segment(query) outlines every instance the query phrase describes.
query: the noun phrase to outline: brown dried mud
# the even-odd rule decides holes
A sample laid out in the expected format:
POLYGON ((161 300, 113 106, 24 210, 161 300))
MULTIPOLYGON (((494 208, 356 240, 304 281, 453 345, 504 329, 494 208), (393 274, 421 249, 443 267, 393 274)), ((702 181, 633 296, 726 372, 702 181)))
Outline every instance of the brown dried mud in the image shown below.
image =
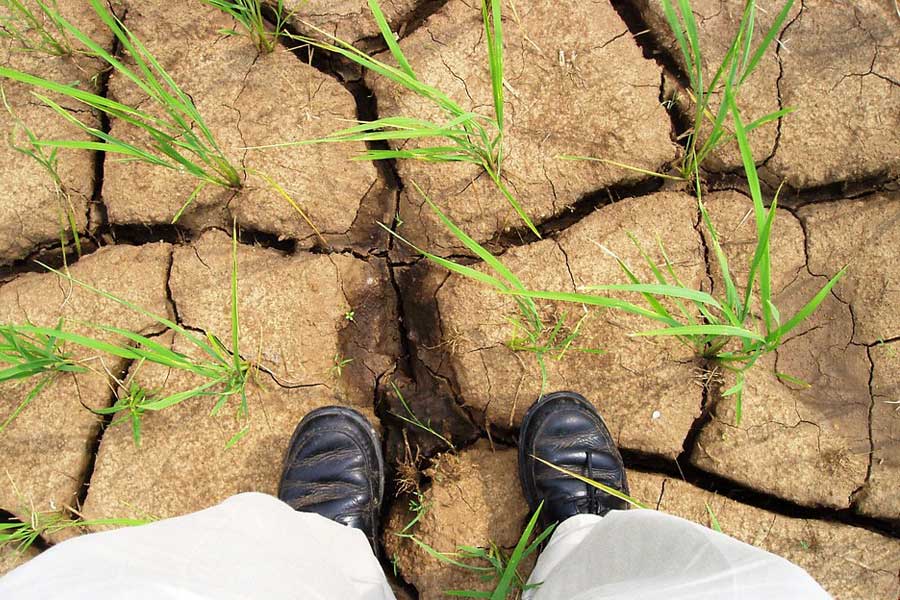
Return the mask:
MULTIPOLYGON (((85 373, 57 374, 0 436, 0 453, 4 458, 6 481, 0 488, 0 507, 26 519, 30 510, 45 511, 60 510, 67 506, 75 507, 88 477, 93 443, 103 420, 89 410, 108 407, 112 401, 111 376, 118 376, 126 366, 124 360, 101 356, 87 349, 66 345, 64 350, 88 369, 85 373)), ((94 324, 119 328, 147 335, 159 331, 160 326, 153 320, 82 288, 72 286, 54 274, 25 274, 0 288, 0 322, 53 327, 63 318, 66 330, 107 341, 126 342, 117 336, 88 326, 94 324)), ((166 281, 171 249, 168 244, 150 244, 138 247, 123 245, 101 249, 70 267, 73 277, 138 304, 148 311, 163 316, 169 315, 166 294, 166 281)), ((3 383, 4 421, 26 397, 37 381, 30 379, 3 383)))
MULTIPOLYGON (((240 353, 265 368, 253 377, 247 391, 248 417, 237 415, 240 398, 234 396, 216 416, 209 415, 216 399, 195 398, 170 409, 145 415, 141 446, 136 448, 127 422, 107 429, 103 436, 85 506, 85 515, 96 517, 106 514, 173 516, 207 507, 243 490, 275 493, 284 452, 293 429, 306 413, 321 406, 339 404, 358 408, 376 422, 373 401, 378 378, 393 368, 398 349, 394 309, 396 302, 383 265, 342 255, 283 254, 273 250, 241 245, 238 250, 238 307, 241 328, 240 353), (229 441, 242 430, 246 433, 230 448, 229 441), (338 370, 337 363, 349 361, 338 370)), ((230 295, 231 239, 224 233, 212 229, 191 245, 175 249, 169 283, 173 304, 184 326, 201 329, 223 340, 230 339, 230 295)), ((146 389, 175 393, 204 383, 192 374, 156 366, 144 366, 134 376, 146 389)), ((198 352, 179 337, 172 347, 190 355, 198 352)))
MULTIPOLYGON (((61 231, 70 230, 73 223, 77 233, 84 235, 88 227, 88 207, 95 183, 94 152, 67 150, 59 151, 56 169, 59 180, 58 186, 52 174, 36 160, 17 149, 42 152, 47 159, 53 151, 48 148, 37 149, 30 144, 27 129, 39 140, 86 140, 91 139, 81 129, 65 121, 33 94, 33 88, 8 80, 2 80, 2 90, 7 106, 0 107, 0 131, 4 132, 4 143, 0 144, 0 240, 0 266, 23 258, 38 248, 59 243, 61 231)), ((95 79, 101 69, 99 61, 75 54, 70 56, 52 56, 39 52, 23 51, 17 41, 10 37, 0 35, 0 65, 64 84, 79 82, 84 89, 96 92, 95 79)), ((60 0, 57 5, 61 14, 106 48, 112 46, 111 34, 103 30, 98 19, 77 0, 60 0)), ((99 127, 100 120, 82 105, 56 95, 40 92, 70 111, 89 126, 99 127)))
MULTIPOLYGON (((646 280, 651 276, 625 232, 632 232, 658 263, 657 235, 687 286, 718 293, 723 285, 692 197, 675 190, 649 194, 643 176, 600 164, 559 161, 558 154, 586 154, 664 170, 679 152, 659 91, 673 62, 646 60, 654 47, 605 2, 516 2, 517 15, 507 14, 507 115, 505 179, 531 216, 553 234, 532 244, 509 206, 476 168, 398 161, 399 191, 389 188, 373 164, 348 161, 363 145, 248 150, 244 147, 326 135, 361 114, 437 117, 416 99, 377 78, 350 88, 283 49, 261 57, 246 38, 216 33, 235 24, 196 1, 174 4, 130 2, 126 21, 192 95, 227 155, 250 174, 239 194, 207 188, 176 229, 166 226, 196 184, 181 174, 105 158, 99 171, 91 155, 63 154, 60 169, 78 207, 79 228, 115 245, 87 255, 72 266, 72 273, 195 330, 230 339, 231 223, 236 215, 244 242, 238 249, 242 355, 265 367, 248 387, 249 418, 237 415, 235 399, 210 417, 211 401, 193 401, 144 417, 143 444, 136 448, 128 423, 96 417, 82 406, 103 407, 114 401, 109 375, 134 376, 153 389, 176 390, 198 383, 183 373, 107 360, 94 372, 56 378, 0 438, 0 452, 17 487, 0 486, 0 508, 26 518, 28 502, 45 511, 84 501, 83 512, 91 517, 170 516, 202 508, 242 490, 274 491, 284 449, 296 422, 313 407, 335 403, 356 407, 373 418, 385 437, 388 457, 432 505, 415 532, 441 551, 462 543, 513 546, 527 518, 510 448, 491 452, 485 441, 454 455, 440 455, 426 472, 416 472, 446 445, 429 433, 402 425, 395 383, 418 416, 463 449, 482 436, 510 443, 525 410, 542 389, 535 354, 512 351, 516 302, 396 251, 389 265, 387 235, 374 225, 399 211, 398 232, 440 254, 462 250, 413 191, 417 182, 469 233, 492 246, 528 286, 562 290, 627 281, 605 248, 625 260, 646 280), (255 168, 280 181, 324 234, 325 243, 252 172, 255 168), (86 217, 90 197, 101 198, 106 209, 86 217), (227 451, 224 446, 248 425, 247 434, 227 451)), ((837 597, 897 598, 898 453, 896 275, 897 193, 891 188, 844 198, 843 183, 897 177, 896 34, 872 0, 846 7, 805 0, 794 11, 777 49, 745 87, 742 104, 749 119, 788 103, 802 110, 754 134, 753 146, 771 184, 785 177, 792 187, 824 186, 779 213, 772 240, 775 301, 784 317, 791 314, 845 265, 851 268, 817 313, 750 374, 744 399, 744 421, 735 426, 733 398, 720 395, 730 382, 683 345, 626 336, 651 325, 628 315, 539 302, 545 343, 559 318, 566 336, 585 318, 570 349, 546 354, 547 391, 565 387, 584 393, 603 412, 630 462, 657 473, 630 472, 634 495, 676 514, 708 525, 707 501, 727 533, 798 562, 837 597), (680 467, 697 487, 670 478, 680 467)), ((66 285, 20 260, 53 243, 59 225, 48 183, 0 148, 0 263, 19 261, 0 286, 0 321, 54 326, 61 315, 79 332, 79 319, 157 335, 156 323, 66 285)), ((424 80, 438 84, 466 107, 490 114, 491 102, 477 2, 384 2, 411 62, 424 80)), ((384 542, 404 578, 428 599, 447 589, 483 585, 425 556, 418 547, 393 535, 408 522, 405 498, 392 499, 384 542)), ((743 280, 756 239, 749 200, 738 192, 704 194, 736 279, 743 280)), ((314 0, 298 17, 375 49, 373 22, 357 18, 364 2, 352 0, 319 11, 314 0)), ((730 4, 695 1, 713 58, 736 15, 730 4)), ((5 86, 12 105, 44 135, 71 136, 14 85, 5 86)), ((5 64, 21 64, 45 76, 73 79, 69 65, 3 52, 5 64)), ((24 385, 3 385, 6 415, 28 393, 24 385)), ((712 172, 739 166, 728 148, 707 163, 712 172)), ((143 100, 114 75, 111 95, 137 102, 143 100)), ((664 37, 651 12, 641 11, 657 40, 664 37)), ((195 350, 169 335, 160 339, 189 354, 195 350)), ((114 121, 113 132, 130 139, 136 133, 114 121)), ((19 560, 3 551, 0 573, 19 560)), ((760 29, 774 12, 760 13, 760 29)))

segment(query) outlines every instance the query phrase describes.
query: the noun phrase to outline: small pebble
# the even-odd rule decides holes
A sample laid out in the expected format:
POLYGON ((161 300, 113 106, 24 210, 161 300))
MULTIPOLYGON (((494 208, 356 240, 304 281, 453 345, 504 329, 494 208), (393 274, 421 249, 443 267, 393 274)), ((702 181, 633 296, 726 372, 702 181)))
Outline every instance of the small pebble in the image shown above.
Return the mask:
POLYGON ((661 416, 661 412, 657 410, 652 413, 651 418, 654 420, 658 420, 661 416))

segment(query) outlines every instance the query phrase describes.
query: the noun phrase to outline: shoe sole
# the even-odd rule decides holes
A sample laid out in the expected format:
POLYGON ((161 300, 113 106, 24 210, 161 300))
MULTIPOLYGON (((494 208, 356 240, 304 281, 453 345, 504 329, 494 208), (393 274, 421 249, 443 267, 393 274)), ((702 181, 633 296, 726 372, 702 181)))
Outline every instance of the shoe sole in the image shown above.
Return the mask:
POLYGON ((369 437, 375 450, 378 473, 377 511, 380 515, 382 505, 385 483, 385 468, 380 439, 371 423, 363 414, 352 408, 340 406, 329 406, 312 410, 302 418, 292 436, 288 447, 288 451, 294 447, 298 437, 302 430, 300 426, 309 419, 321 416, 337 415, 348 417, 363 428, 369 437))

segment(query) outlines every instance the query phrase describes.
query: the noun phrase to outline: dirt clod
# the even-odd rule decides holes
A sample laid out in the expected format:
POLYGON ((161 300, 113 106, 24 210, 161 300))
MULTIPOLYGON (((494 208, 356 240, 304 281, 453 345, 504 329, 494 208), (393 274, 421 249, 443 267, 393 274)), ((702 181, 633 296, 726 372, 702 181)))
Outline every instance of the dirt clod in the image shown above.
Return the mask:
MULTIPOLYGON (((263 371, 255 373, 247 390, 249 417, 237 415, 241 397, 232 398, 216 417, 209 415, 216 399, 195 398, 169 409, 145 415, 141 448, 135 447, 127 422, 105 431, 84 510, 91 516, 147 513, 163 518, 202 509, 244 490, 275 493, 285 450, 293 430, 304 415, 314 408, 335 404, 351 406, 363 411, 376 424, 373 403, 377 378, 392 368, 398 351, 394 310, 396 303, 383 266, 342 255, 284 254, 273 250, 242 245, 238 249, 240 344, 242 357, 259 363, 275 376, 263 371), (247 432, 230 448, 225 448, 245 427, 247 432), (351 310, 355 313, 352 322, 345 317, 351 310)), ((207 332, 223 340, 231 340, 230 285, 232 241, 226 233, 211 229, 192 245, 175 250, 170 282, 173 304, 182 324, 194 330, 207 332)), ((185 372, 144 366, 136 377, 147 389, 171 394, 203 383, 185 372)), ((197 354, 179 338, 173 346, 182 352, 197 354)))
POLYGON ((809 254, 809 269, 814 274, 832 277, 846 266, 848 271, 834 289, 837 296, 852 307, 855 324, 853 342, 871 344, 900 335, 900 317, 894 308, 900 300, 900 276, 895 269, 887 267, 895 264, 900 256, 900 249, 895 241, 900 233, 900 194, 878 194, 862 199, 810 204, 798 212, 808 231, 807 250, 809 254))
MULTIPOLYGON (((795 112, 751 133, 755 158, 766 163, 767 173, 775 187, 784 179, 793 188, 808 188, 841 181, 857 181, 875 177, 896 178, 900 172, 900 96, 896 91, 900 83, 900 42, 895 25, 897 18, 892 3, 875 0, 862 0, 850 6, 821 0, 795 2, 779 34, 741 90, 738 102, 746 123, 783 108, 795 108, 795 112)), ((705 82, 709 82, 736 35, 745 3, 696 0, 691 3, 698 24, 701 50, 706 63, 705 82)), ((665 52, 685 71, 685 65, 658 1, 638 0, 641 14, 665 52)), ((761 40, 784 4, 779 2, 757 9, 755 43, 761 40)), ((739 170, 741 161, 733 143, 704 166, 714 170, 739 170)), ((690 103, 684 102, 688 115, 694 110, 690 103)))

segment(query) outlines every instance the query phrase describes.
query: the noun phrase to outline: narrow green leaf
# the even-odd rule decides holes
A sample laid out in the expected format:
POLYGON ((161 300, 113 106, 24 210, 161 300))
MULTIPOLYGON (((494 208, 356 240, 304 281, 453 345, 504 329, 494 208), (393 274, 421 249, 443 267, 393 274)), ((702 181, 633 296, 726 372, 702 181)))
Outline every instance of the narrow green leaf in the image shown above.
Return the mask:
POLYGON ((670 327, 666 329, 636 332, 630 335, 637 337, 660 336, 688 336, 701 335, 724 336, 734 337, 757 341, 765 341, 764 337, 758 333, 739 327, 724 325, 718 325, 702 324, 700 325, 687 325, 670 327))

